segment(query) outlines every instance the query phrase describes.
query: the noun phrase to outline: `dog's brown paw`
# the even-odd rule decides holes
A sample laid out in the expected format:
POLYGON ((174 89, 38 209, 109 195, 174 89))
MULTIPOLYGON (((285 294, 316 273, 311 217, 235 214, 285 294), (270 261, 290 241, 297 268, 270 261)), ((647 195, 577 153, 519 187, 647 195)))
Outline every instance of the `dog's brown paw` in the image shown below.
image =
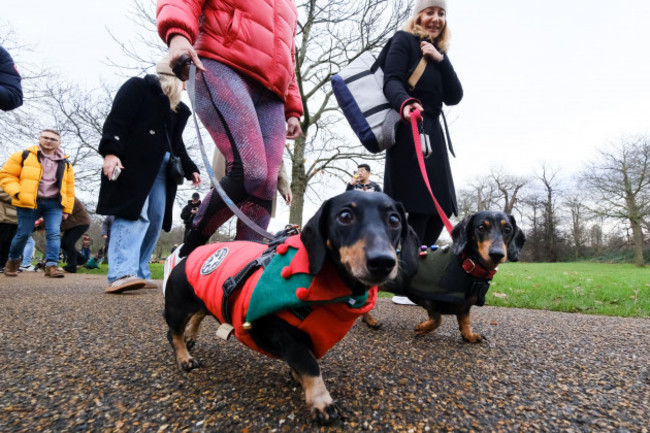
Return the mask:
POLYGON ((362 316, 362 321, 367 324, 366 325, 372 329, 376 329, 374 330, 380 329, 381 325, 381 323, 373 318, 369 313, 367 313, 362 316))
POLYGON ((416 326, 414 330, 415 334, 419 337, 431 332, 437 328, 437 323, 431 320, 427 320, 427 321, 421 323, 417 325, 416 326))
POLYGON ((179 361, 179 365, 180 369, 186 372, 188 372, 196 368, 200 367, 200 362, 197 360, 191 357, 189 357, 189 358, 183 361, 179 361))
POLYGON ((313 421, 317 422, 322 425, 328 425, 333 423, 340 419, 340 410, 334 401, 328 404, 323 407, 311 407, 311 417, 313 421))
POLYGON ((470 343, 480 343, 485 339, 482 335, 474 333, 469 333, 471 334, 463 335, 463 340, 470 343))

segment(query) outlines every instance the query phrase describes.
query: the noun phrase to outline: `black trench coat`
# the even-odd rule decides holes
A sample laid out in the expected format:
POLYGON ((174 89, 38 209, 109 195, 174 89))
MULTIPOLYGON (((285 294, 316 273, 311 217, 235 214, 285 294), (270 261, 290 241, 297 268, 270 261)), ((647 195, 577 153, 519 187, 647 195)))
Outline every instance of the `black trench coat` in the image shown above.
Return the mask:
MULTIPOLYGON (((447 214, 457 214, 457 204, 454 185, 446 146, 439 120, 439 114, 443 104, 452 105, 459 103, 463 95, 462 87, 446 53, 443 61, 439 63, 429 61, 424 73, 413 91, 407 90, 409 77, 422 57, 419 37, 400 30, 393 38, 386 59, 384 69, 384 92, 391 105, 399 112, 406 101, 414 98, 419 100, 424 109, 423 122, 425 132, 429 135, 433 153, 425 162, 429 182, 436 198, 447 214)), ((437 214, 435 206, 422 177, 416 157, 410 123, 399 122, 396 133, 396 143, 387 151, 385 167, 384 192, 394 199, 402 202, 408 212, 427 214, 437 214)))
MULTIPOLYGON (((116 181, 110 181, 102 172, 97 213, 105 215, 113 215, 130 220, 136 220, 139 216, 145 201, 150 191, 165 153, 169 150, 166 127, 170 129, 170 138, 174 154, 181 158, 185 176, 189 181, 193 172, 199 172, 197 166, 189 157, 182 138, 182 134, 191 112, 183 102, 178 105, 176 126, 171 133, 171 111, 168 97, 163 92, 157 77, 149 74, 143 78, 134 77, 125 82, 115 96, 111 110, 104 124, 99 150, 100 155, 114 154, 121 159, 124 169, 116 181)), ((172 210, 177 188, 177 184, 168 181, 166 187, 166 203, 162 229, 169 231, 172 225, 172 210)))

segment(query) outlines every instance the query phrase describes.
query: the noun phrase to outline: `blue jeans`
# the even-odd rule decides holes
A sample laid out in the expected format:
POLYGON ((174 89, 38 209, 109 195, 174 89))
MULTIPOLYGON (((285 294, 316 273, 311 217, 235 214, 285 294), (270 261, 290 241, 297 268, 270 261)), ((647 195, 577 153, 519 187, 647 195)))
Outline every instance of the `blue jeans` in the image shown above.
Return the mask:
POLYGON ((150 259, 161 232, 166 204, 166 190, 167 168, 170 153, 166 153, 153 185, 145 201, 137 220, 127 220, 116 216, 111 229, 109 248, 108 253, 109 261, 108 282, 110 283, 124 276, 135 276, 145 279, 151 279, 149 264, 150 259))
POLYGON ((23 255, 24 248, 34 229, 34 223, 41 215, 44 219, 44 224, 46 232, 46 266, 58 266, 60 247, 60 227, 62 220, 63 209, 59 199, 37 199, 37 209, 32 209, 17 207, 18 229, 10 247, 9 260, 20 260, 23 255))
POLYGON ((35 242, 32 236, 30 235, 25 245, 23 252, 23 256, 21 266, 27 266, 31 265, 31 263, 35 248, 35 242))

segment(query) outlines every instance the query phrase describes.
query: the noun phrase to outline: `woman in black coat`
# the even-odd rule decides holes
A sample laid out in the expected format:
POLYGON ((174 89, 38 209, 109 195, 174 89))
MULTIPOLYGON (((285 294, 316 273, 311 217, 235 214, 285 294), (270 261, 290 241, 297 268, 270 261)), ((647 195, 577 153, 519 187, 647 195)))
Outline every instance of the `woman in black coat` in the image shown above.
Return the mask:
POLYGON ((384 191, 393 198, 403 203, 409 215, 408 221, 417 233, 422 244, 431 245, 437 240, 444 226, 424 182, 416 157, 409 116, 416 109, 422 111, 424 132, 429 135, 433 154, 425 160, 426 171, 433 193, 447 215, 457 214, 457 202, 446 145, 439 121, 442 104, 455 105, 462 99, 463 93, 462 87, 447 56, 449 34, 446 23, 446 1, 436 0, 417 0, 414 15, 406 24, 403 31, 398 31, 393 38, 385 61, 384 93, 393 107, 401 113, 402 119, 397 128, 395 145, 388 150, 386 157, 384 191), (408 89, 408 79, 424 55, 428 65, 413 91, 408 89))
POLYGON ((155 66, 158 76, 148 75, 143 78, 132 77, 119 89, 104 125, 99 150, 104 159, 97 213, 116 216, 112 226, 108 253, 110 257, 108 279, 110 284, 106 291, 112 293, 144 287, 150 277, 149 260, 162 229, 170 231, 172 223, 172 209, 177 189, 176 183, 167 177, 167 166, 171 154, 170 145, 174 156, 180 157, 186 179, 191 180, 196 187, 201 181, 197 166, 188 156, 182 137, 183 130, 191 113, 188 107, 180 101, 184 84, 174 76, 167 59, 163 59, 155 66), (113 180, 116 168, 121 173, 113 180))

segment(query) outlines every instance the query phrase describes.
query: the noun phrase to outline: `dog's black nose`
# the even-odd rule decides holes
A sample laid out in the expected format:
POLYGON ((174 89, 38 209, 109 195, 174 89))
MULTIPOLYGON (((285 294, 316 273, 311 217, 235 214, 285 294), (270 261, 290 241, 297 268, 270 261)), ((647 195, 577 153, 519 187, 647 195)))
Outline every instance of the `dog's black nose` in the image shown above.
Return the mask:
POLYGON ((490 250, 489 255, 491 259, 495 262, 498 262, 502 260, 505 256, 505 252, 501 250, 490 250))
POLYGON ((370 272, 379 277, 384 277, 388 275, 394 268, 396 264, 396 261, 393 255, 385 254, 376 254, 374 255, 369 255, 367 261, 367 267, 370 272))

